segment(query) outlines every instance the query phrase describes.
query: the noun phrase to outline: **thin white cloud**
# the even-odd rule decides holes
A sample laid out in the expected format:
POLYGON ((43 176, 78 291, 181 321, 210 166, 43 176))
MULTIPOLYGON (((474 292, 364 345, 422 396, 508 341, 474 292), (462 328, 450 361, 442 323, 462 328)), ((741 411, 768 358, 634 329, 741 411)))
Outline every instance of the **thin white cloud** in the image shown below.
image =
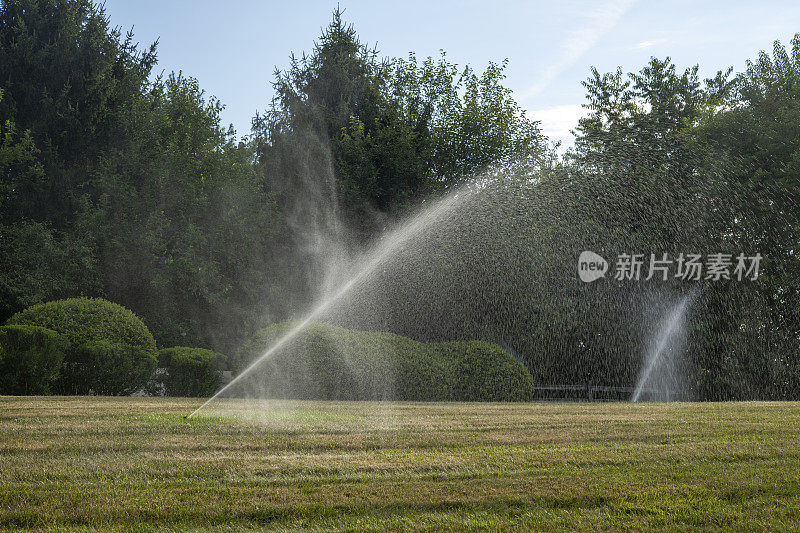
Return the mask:
POLYGON ((557 60, 546 69, 535 83, 523 95, 523 99, 535 96, 544 91, 560 74, 571 66, 585 53, 596 45, 600 38, 612 29, 632 6, 636 0, 612 0, 587 13, 589 20, 587 25, 571 32, 568 40, 563 46, 557 60))
POLYGON ((653 40, 643 41, 639 43, 638 43, 632 48, 637 49, 642 49, 651 47, 662 43, 665 42, 665 39, 656 39, 658 40, 653 40))

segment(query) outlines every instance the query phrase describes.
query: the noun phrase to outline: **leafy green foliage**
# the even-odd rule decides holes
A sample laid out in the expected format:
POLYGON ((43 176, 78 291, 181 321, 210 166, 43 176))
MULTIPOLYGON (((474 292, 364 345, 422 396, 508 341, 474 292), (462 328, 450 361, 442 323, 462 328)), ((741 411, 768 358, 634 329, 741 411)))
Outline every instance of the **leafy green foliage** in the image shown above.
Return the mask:
POLYGON ((21 395, 50 394, 51 386, 59 376, 59 371, 68 344, 58 333, 42 327, 23 325, 7 325, 0 327, 0 394, 21 395))
MULTIPOLYGON (((259 163, 267 179, 282 182, 276 188, 302 197, 327 187, 328 183, 305 183, 309 170, 331 180, 339 207, 349 228, 366 241, 382 226, 382 216, 396 216, 431 192, 440 191, 493 164, 541 157, 545 142, 535 123, 527 118, 503 83, 505 64, 491 63, 480 76, 468 66, 461 69, 443 56, 436 62, 430 57, 419 66, 413 53, 407 59, 379 60, 377 51, 360 42, 353 27, 344 22, 338 9, 309 56, 292 57, 289 69, 276 73, 275 96, 270 110, 253 121, 259 163), (320 161, 320 167, 292 173, 286 172, 287 148, 294 145, 307 152, 310 140, 330 150, 330 159, 320 161)), ((290 202, 288 209, 295 212, 299 203, 290 202)), ((312 221, 313 211, 301 214, 312 221)))
POLYGON ((88 0, 14 0, 4 3, 0 19, 0 168, 0 263, 0 321, 30 305, 79 294, 102 297, 120 303, 146 318, 160 344, 175 345, 188 342, 227 351, 260 325, 288 316, 314 298, 323 272, 314 244, 298 234, 301 226, 320 236, 341 217, 358 242, 371 240, 390 217, 398 216, 432 191, 439 190, 499 158, 535 149, 541 139, 533 123, 525 119, 502 83, 502 65, 491 65, 482 76, 442 61, 429 67, 377 59, 377 52, 364 46, 338 10, 309 57, 293 59, 290 68, 275 77, 276 101, 266 115, 255 118, 253 142, 241 142, 220 122, 221 102, 204 94, 195 79, 178 74, 150 77, 156 58, 155 45, 139 50, 132 36, 113 28, 101 6, 88 0))
MULTIPOLYGON (((40 187, 43 182, 43 168, 37 157, 40 153, 35 144, 29 130, 20 132, 12 118, 6 115, 0 125, 0 167, 4 172, 4 178, 0 183, 0 221, 7 223, 32 212, 38 207, 36 197, 45 193, 40 187)), ((4 99, 4 91, 0 87, 0 107, 4 99)))
POLYGON ((492 62, 480 76, 469 65, 460 70, 458 65, 449 63, 443 51, 438 61, 428 56, 420 65, 415 54, 411 52, 406 60, 401 58, 392 61, 385 90, 388 100, 395 106, 405 122, 418 128, 422 142, 423 171, 435 188, 457 184, 490 166, 538 162, 545 153, 544 139, 535 122, 527 118, 523 110, 514 99, 510 89, 502 85, 508 60, 498 64, 492 62))
POLYGON ((151 352, 139 346, 125 343, 110 342, 106 340, 93 340, 70 347, 58 384, 60 392, 66 394, 127 395, 137 391, 143 386, 156 367, 157 359, 151 352))
POLYGON ((511 356, 498 345, 485 341, 444 342, 433 346, 444 354, 447 358, 456 362, 455 398, 461 401, 530 401, 533 397, 533 380, 523 363, 511 356))
MULTIPOLYGON (((726 169, 727 197, 735 206, 726 238, 742 248, 757 250, 764 256, 762 267, 764 276, 744 294, 723 293, 718 296, 717 322, 708 325, 723 334, 708 338, 715 341, 710 359, 722 359, 726 369, 701 382, 708 396, 724 398, 783 398, 800 396, 800 287, 800 256, 797 245, 800 240, 800 33, 792 39, 789 51, 776 40, 772 56, 762 51, 756 61, 748 61, 747 70, 735 77, 732 93, 725 107, 708 109, 691 137, 708 157, 704 163, 705 169, 723 161, 726 169)), ((712 366, 715 362, 706 360, 704 366, 712 366)))
POLYGON ((119 29, 112 28, 101 6, 88 0, 14 0, 4 3, 0 12, 0 77, 3 81, 4 96, 0 104, 0 118, 14 120, 21 131, 29 131, 40 153, 37 157, 46 178, 42 183, 26 182, 25 201, 30 201, 32 188, 40 193, 36 204, 25 204, 33 209, 19 210, 21 215, 62 227, 71 223, 79 205, 79 191, 90 184, 89 172, 94 158, 102 148, 116 145, 120 138, 124 138, 125 122, 119 119, 127 106, 145 87, 156 58, 154 46, 144 52, 138 52, 131 33, 123 38, 119 29))
POLYGON ((35 305, 12 316, 7 323, 45 327, 58 333, 69 343, 58 387, 61 392, 73 394, 121 394, 133 392, 143 385, 156 366, 157 356, 155 340, 143 322, 131 311, 119 305, 100 299, 74 298, 35 305))
POLYGON ((110 299, 128 304, 151 323, 160 344, 173 345, 192 339, 201 344, 224 347, 236 341, 265 312, 262 294, 276 283, 269 275, 269 245, 274 223, 270 197, 254 178, 251 149, 236 142, 233 132, 225 130, 220 123, 221 104, 213 98, 205 98, 196 80, 178 75, 159 82, 124 117, 130 124, 131 137, 124 150, 110 151, 98 162, 95 193, 86 197, 86 222, 90 234, 102 236, 97 245, 102 262, 103 288, 110 299))
MULTIPOLYGON (((54 297, 62 296, 75 286, 91 287, 92 260, 78 238, 56 231, 46 222, 35 222, 27 217, 44 214, 48 207, 43 201, 47 196, 49 187, 40 159, 41 152, 35 145, 30 130, 20 131, 12 119, 7 117, 0 124, 0 191, 0 256, 4 268, 0 270, 0 322, 18 310, 54 297)), ((4 91, 0 87, 0 109, 4 102, 4 91)))
POLYGON ((47 328, 62 334, 73 346, 92 341, 103 341, 113 343, 123 343, 138 346, 155 357, 156 353, 156 344, 146 325, 134 313, 120 305, 102 299, 80 298, 72 298, 35 305, 12 316, 7 323, 33 325, 47 328))
MULTIPOLYGON (((691 140, 690 134, 707 108, 719 105, 730 92, 729 71, 718 73, 713 79, 700 82, 697 66, 679 72, 670 59, 653 58, 638 72, 624 75, 621 69, 601 75, 595 68, 585 83, 588 115, 579 121, 575 149, 567 154, 565 167, 555 181, 569 190, 560 199, 559 212, 547 211, 554 218, 544 226, 554 241, 578 250, 595 250, 612 259, 619 253, 641 253, 645 258, 666 253, 673 259, 690 250, 733 253, 739 249, 719 238, 729 227, 729 209, 720 167, 702 168, 704 155, 691 140)), ((658 302, 669 301, 687 290, 687 285, 673 279, 664 284, 602 282, 578 288, 563 279, 550 286, 552 304, 542 306, 538 322, 531 335, 543 349, 533 351, 521 345, 538 380, 550 375, 565 376, 556 382, 632 385, 637 378, 634 371, 647 348, 647 335, 657 328, 664 311, 657 311, 658 302), (551 334, 553 322, 563 334, 551 334), (610 329, 610 322, 620 325, 610 329)), ((694 383, 686 385, 691 394, 697 393, 694 383)), ((700 351, 695 345, 693 355, 700 351)))
POLYGON ((180 75, 150 78, 156 58, 155 45, 139 51, 131 34, 124 35, 111 26, 102 6, 87 0, 14 0, 4 3, 0 15, 0 157, 0 264, 0 321, 29 305, 80 294, 100 296, 126 305, 147 318, 160 342, 175 345, 188 337, 202 344, 224 346, 239 338, 266 312, 262 294, 276 283, 267 263, 269 238, 275 225, 270 196, 254 177, 251 147, 235 140, 234 132, 220 123, 221 102, 204 95, 196 80, 180 75))
MULTIPOLYGON (((422 343, 395 334, 350 330, 324 323, 313 323, 262 364, 233 389, 268 397, 308 399, 368 400, 384 399, 436 401, 522 401, 532 399, 533 382, 525 366, 500 347, 491 343, 479 341, 435 343, 422 343)), ((282 323, 260 330, 238 352, 238 366, 240 370, 259 356, 292 327, 293 323, 282 323)))
MULTIPOLYGON (((796 398, 800 391, 797 375, 800 332, 799 297, 796 280, 800 270, 796 244, 800 235, 800 197, 797 192, 798 103, 800 99, 800 37, 794 37, 791 54, 777 42, 772 57, 762 51, 757 62, 749 62, 747 71, 731 79, 731 69, 701 83, 695 66, 679 74, 669 59, 654 59, 638 73, 623 77, 621 70, 601 76, 596 70, 586 84, 590 115, 580 121, 575 151, 569 155, 581 212, 589 214, 583 224, 614 237, 601 240, 606 248, 675 255, 693 249, 736 254, 742 251, 764 256, 759 283, 716 283, 703 293, 703 308, 693 322, 687 374, 693 376, 687 387, 701 399, 796 398)), ((595 353, 607 353, 610 336, 590 334, 600 326, 576 323, 572 328, 580 333, 581 343, 595 353)), ((614 306, 598 305, 604 296, 593 293, 595 314, 618 313, 614 306)), ((632 288, 630 301, 645 295, 643 289, 632 288)))
POLYGON ((221 372, 225 367, 227 359, 225 355, 201 348, 181 347, 175 347, 159 350, 158 367, 166 370, 166 374, 162 379, 165 394, 169 396, 208 396, 214 393, 221 385, 221 372))
POLYGON ((3 267, 0 271, 0 321, 7 319, 16 311, 47 300, 72 294, 76 286, 91 287, 96 285, 92 273, 96 263, 90 253, 79 240, 69 233, 56 231, 46 223, 23 220, 12 224, 0 224, 0 255, 3 259, 3 267))

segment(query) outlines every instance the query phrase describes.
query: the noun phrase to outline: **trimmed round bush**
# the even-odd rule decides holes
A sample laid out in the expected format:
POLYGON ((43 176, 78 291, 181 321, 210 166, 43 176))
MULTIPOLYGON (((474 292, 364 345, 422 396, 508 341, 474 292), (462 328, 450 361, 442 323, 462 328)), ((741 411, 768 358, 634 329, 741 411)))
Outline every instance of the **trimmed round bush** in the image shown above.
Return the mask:
POLYGON ((455 383, 455 397, 462 401, 530 401, 534 396, 534 384, 532 376, 523 363, 496 344, 484 341, 442 343, 438 345, 439 349, 446 354, 447 358, 454 361, 458 378, 455 383))
POLYGON ((67 346, 66 341, 56 332, 42 327, 23 325, 7 325, 0 328, 0 394, 19 395, 50 394, 51 386, 57 379, 67 346))
MULTIPOLYGON (((234 386, 230 395, 257 395, 262 397, 331 400, 492 401, 525 401, 533 398, 533 382, 527 368, 510 354, 495 344, 482 341, 423 343, 391 333, 355 331, 324 323, 313 323, 258 366, 256 370, 234 386)), ((281 323, 262 329, 243 345, 237 354, 236 370, 241 371, 264 352, 295 324, 281 323)))
POLYGON ((164 388, 164 394, 171 396, 208 396, 214 393, 221 385, 221 372, 225 366, 228 358, 224 355, 204 348, 180 347, 173 347, 160 350, 158 367, 165 371, 161 378, 164 388))
POLYGON ((57 332, 66 337, 73 346, 91 341, 105 341, 115 343, 122 343, 138 346, 157 357, 156 342, 143 321, 131 311, 120 305, 100 298, 72 298, 35 305, 15 314, 6 323, 34 325, 47 328, 57 332))
POLYGON ((56 384, 57 391, 66 394, 128 394, 141 388, 156 367, 157 353, 155 340, 144 323, 131 311, 120 305, 102 299, 72 298, 32 306, 12 316, 7 323, 42 327, 55 331, 65 339, 68 346, 62 367, 61 376, 56 384))

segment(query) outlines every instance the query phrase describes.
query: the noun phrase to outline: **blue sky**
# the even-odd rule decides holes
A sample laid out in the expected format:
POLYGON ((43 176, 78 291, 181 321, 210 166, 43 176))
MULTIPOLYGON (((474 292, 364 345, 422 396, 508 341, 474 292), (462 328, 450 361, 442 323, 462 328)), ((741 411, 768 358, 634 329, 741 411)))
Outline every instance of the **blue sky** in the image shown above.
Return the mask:
POLYGON ((507 83, 528 115, 542 122, 542 128, 549 137, 571 145, 570 130, 577 122, 585 94, 580 82, 588 76, 591 65, 604 72, 620 66, 627 72, 638 70, 653 56, 670 56, 681 69, 698 63, 704 77, 729 66, 742 71, 748 58, 755 58, 759 50, 771 50, 774 39, 787 43, 800 28, 800 2, 787 1, 653 2, 638 0, 531 2, 414 1, 384 2, 359 0, 290 2, 183 0, 105 0, 112 24, 127 30, 133 26, 136 39, 143 44, 159 39, 159 71, 180 71, 197 78, 204 89, 225 103, 224 122, 233 124, 239 134, 248 134, 251 116, 269 105, 273 69, 286 67, 290 51, 309 51, 338 3, 345 11, 345 20, 353 23, 362 41, 377 46, 383 56, 404 56, 413 49, 421 58, 445 50, 450 61, 482 70, 488 62, 509 59, 507 83))

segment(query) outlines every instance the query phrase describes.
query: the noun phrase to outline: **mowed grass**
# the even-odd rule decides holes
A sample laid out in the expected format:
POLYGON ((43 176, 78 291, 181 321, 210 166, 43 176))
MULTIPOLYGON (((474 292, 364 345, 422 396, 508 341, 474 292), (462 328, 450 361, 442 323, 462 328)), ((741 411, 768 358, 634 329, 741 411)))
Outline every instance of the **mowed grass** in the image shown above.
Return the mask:
POLYGON ((75 529, 273 529, 412 530, 451 529, 584 530, 795 529, 800 527, 800 403, 553 404, 408 404, 301 402, 222 402, 190 421, 183 418, 200 404, 200 400, 136 398, 32 398, 0 397, 0 528, 75 529))

